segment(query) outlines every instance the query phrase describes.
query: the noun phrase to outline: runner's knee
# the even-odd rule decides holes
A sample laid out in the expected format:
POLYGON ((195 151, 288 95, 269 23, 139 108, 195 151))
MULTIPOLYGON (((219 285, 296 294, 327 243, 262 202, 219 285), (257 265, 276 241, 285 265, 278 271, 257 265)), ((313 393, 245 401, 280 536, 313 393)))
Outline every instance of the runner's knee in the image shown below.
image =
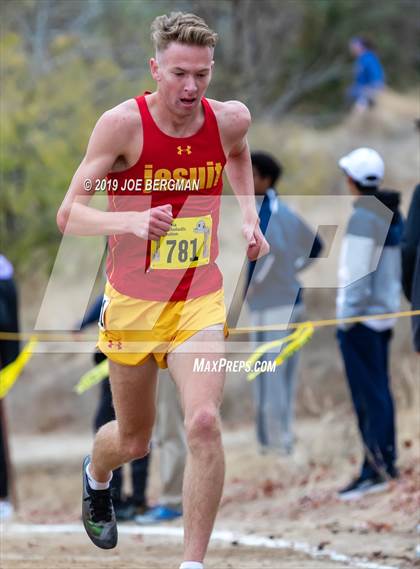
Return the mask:
POLYGON ((126 436, 121 436, 120 438, 122 451, 125 457, 127 462, 146 456, 150 450, 150 439, 145 440, 144 438, 137 436, 126 436))
POLYGON ((220 423, 219 414, 216 409, 202 408, 194 412, 189 420, 186 421, 186 430, 189 447, 194 448, 196 444, 204 443, 208 443, 216 440, 220 438, 220 423))

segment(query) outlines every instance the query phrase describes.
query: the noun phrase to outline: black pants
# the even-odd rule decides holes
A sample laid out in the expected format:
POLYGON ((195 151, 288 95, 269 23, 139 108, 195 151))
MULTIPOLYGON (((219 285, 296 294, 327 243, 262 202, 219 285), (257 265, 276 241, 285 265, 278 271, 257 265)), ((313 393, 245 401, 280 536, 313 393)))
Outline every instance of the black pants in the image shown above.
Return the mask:
POLYGON ((368 478, 385 471, 392 477, 395 473, 396 449, 395 442, 395 422, 393 397, 390 388, 388 369, 388 359, 389 345, 392 334, 391 330, 378 332, 362 324, 357 324, 346 331, 338 330, 338 338, 344 361, 347 378, 359 427, 365 450, 365 456, 361 474, 362 478, 368 478))
MULTIPOLYGON (((0 280, 0 331, 17 333, 19 331, 18 318, 18 304, 16 287, 13 279, 0 280)), ((3 421, 0 420, 0 499, 8 497, 9 491, 8 469, 6 453, 7 443, 5 439, 6 435, 3 428, 3 421)), ((0 340, 0 369, 13 362, 17 357, 19 353, 19 340, 0 340)), ((4 421, 6 417, 2 417, 4 421)))
MULTIPOLYGON (((146 506, 146 491, 149 461, 149 455, 146 456, 135 460, 130 463, 131 469, 131 477, 133 494, 132 499, 136 506, 146 506)), ((105 378, 102 382, 101 387, 101 395, 94 421, 94 428, 96 432, 100 427, 109 422, 115 420, 115 413, 113 405, 109 378, 105 378)), ((122 488, 123 484, 122 467, 113 471, 113 477, 111 483, 111 489, 114 500, 118 501, 122 499, 122 488)), ((95 362, 98 363, 106 358, 102 353, 95 353, 95 362)))
MULTIPOLYGON (((0 499, 4 499, 8 497, 9 484, 8 475, 8 467, 6 457, 6 445, 5 434, 3 430, 3 422, 1 419, 4 418, 0 416, 0 495, 0 499)), ((3 403, 0 401, 0 405, 3 403)))
MULTIPOLYGON (((13 279, 0 280, 0 331, 16 333, 19 332, 18 317, 18 302, 16 286, 13 279)), ((15 360, 19 353, 19 340, 4 340, 0 339, 0 366, 4 367, 15 360)))

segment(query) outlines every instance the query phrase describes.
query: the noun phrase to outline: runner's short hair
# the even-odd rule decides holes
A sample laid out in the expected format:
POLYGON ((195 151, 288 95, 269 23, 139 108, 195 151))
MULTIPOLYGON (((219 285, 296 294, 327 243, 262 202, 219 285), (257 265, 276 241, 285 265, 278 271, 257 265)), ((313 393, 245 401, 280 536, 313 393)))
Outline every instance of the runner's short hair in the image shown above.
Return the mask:
POLYGON ((200 17, 191 13, 173 12, 168 15, 163 15, 156 17, 151 26, 151 36, 156 50, 159 51, 165 50, 171 42, 177 42, 189 45, 205 46, 213 48, 215 47, 218 37, 217 33, 210 29, 204 20, 200 17))

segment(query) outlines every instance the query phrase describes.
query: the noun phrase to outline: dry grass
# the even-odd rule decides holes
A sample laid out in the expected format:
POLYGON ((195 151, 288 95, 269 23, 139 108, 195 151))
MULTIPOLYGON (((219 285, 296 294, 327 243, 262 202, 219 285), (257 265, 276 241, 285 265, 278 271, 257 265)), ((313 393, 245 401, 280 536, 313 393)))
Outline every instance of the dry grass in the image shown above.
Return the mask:
POLYGON ((253 125, 250 136, 251 148, 267 150, 275 155, 285 166, 284 182, 280 188, 285 194, 310 195, 343 193, 344 189, 341 176, 336 165, 340 156, 359 146, 370 146, 376 149, 383 155, 386 165, 386 174, 383 186, 395 188, 405 193, 410 192, 418 181, 418 174, 420 162, 419 138, 414 125, 414 120, 420 117, 420 106, 417 94, 402 96, 388 89, 383 93, 374 109, 363 114, 351 113, 346 120, 334 127, 321 130, 302 125, 290 119, 279 124, 257 123, 253 125))

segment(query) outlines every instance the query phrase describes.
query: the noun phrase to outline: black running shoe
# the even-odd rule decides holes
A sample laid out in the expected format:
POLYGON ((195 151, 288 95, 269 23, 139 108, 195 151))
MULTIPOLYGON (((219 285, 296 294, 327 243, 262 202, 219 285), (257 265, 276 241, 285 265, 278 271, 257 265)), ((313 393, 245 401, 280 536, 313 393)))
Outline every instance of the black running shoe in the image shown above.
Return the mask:
POLYGON ((118 537, 116 519, 111 497, 110 489, 104 490, 93 490, 89 485, 86 473, 86 468, 90 461, 90 457, 88 456, 84 459, 83 466, 83 488, 82 511, 82 517, 84 526, 87 533, 92 542, 98 547, 104 549, 113 549, 117 544, 118 537))
POLYGON ((350 483, 348 486, 339 491, 338 495, 341 500, 346 501, 358 500, 366 495, 383 492, 389 488, 389 482, 380 475, 370 478, 359 478, 350 483))

